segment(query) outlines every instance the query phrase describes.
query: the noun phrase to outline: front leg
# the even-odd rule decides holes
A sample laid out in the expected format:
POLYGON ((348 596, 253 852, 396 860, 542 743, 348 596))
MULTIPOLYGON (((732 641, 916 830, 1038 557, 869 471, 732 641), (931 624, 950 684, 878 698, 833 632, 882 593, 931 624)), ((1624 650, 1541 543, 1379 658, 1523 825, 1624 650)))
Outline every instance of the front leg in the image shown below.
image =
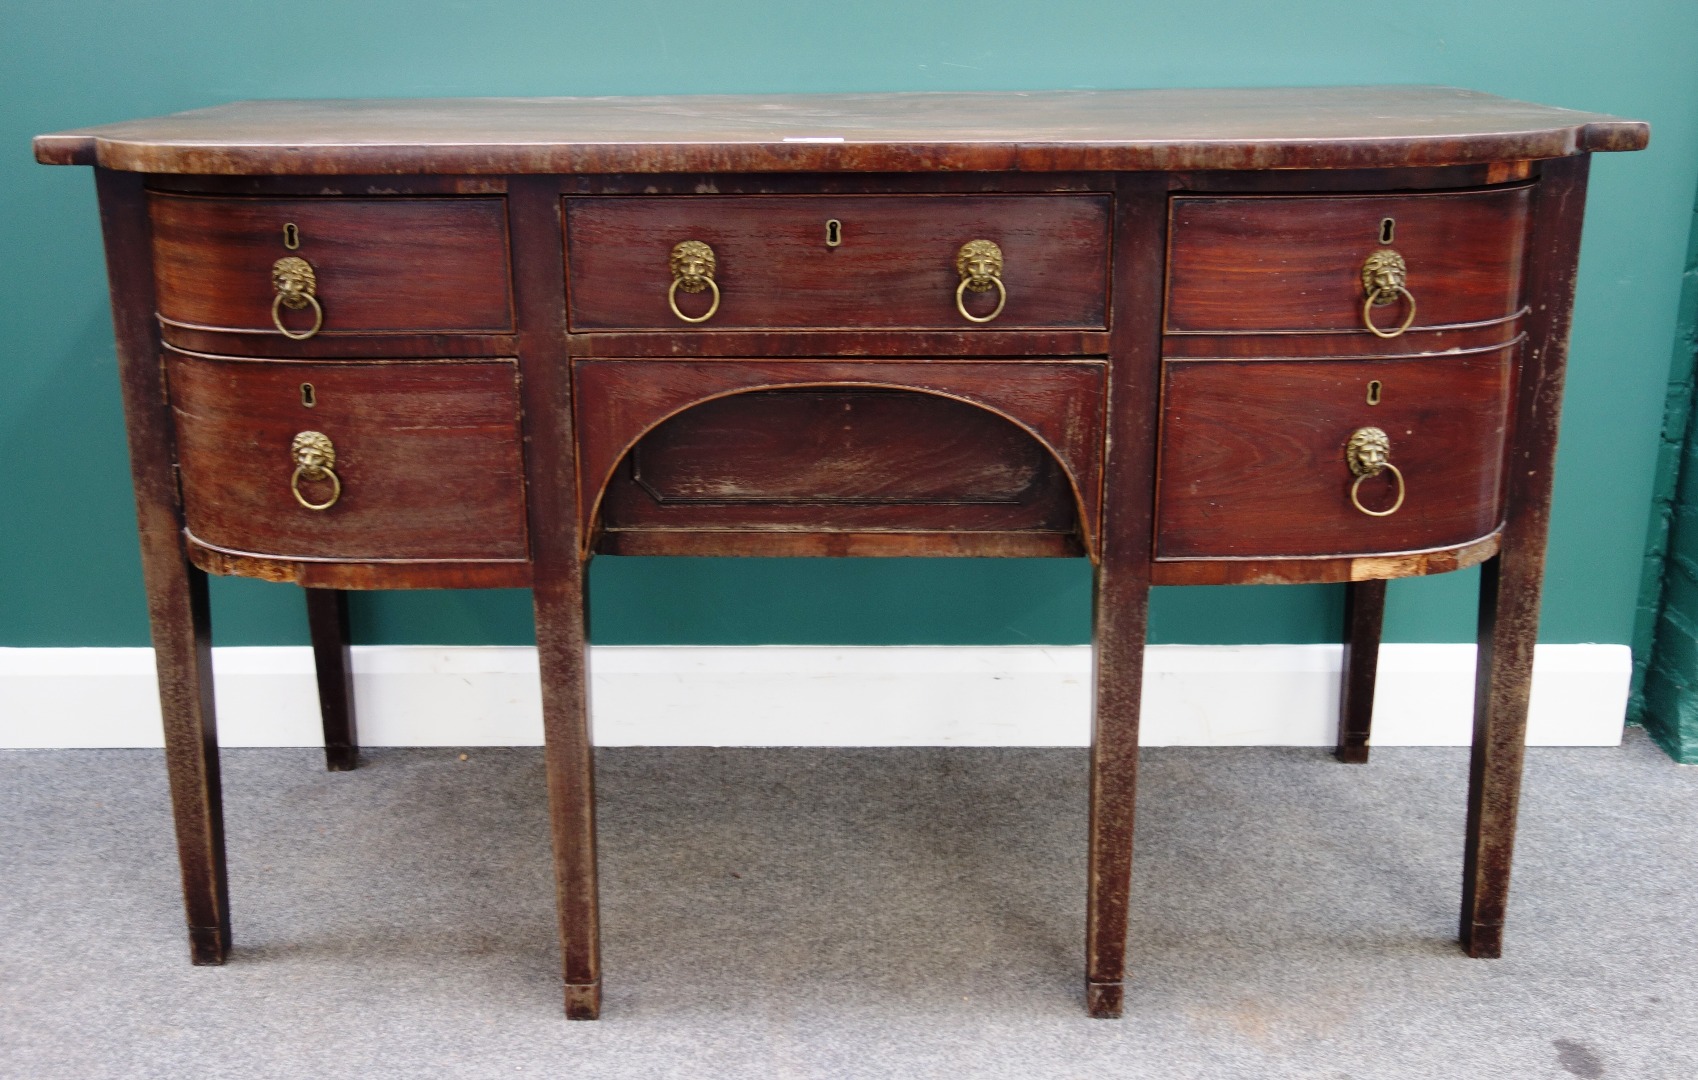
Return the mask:
POLYGON ((1087 920, 1087 1008, 1092 1017, 1110 1019, 1122 1016, 1136 796, 1142 676, 1147 617, 1148 577, 1139 568, 1101 567, 1096 575, 1094 655, 1094 712, 1091 756, 1087 920))
POLYGON ((96 171, 138 523, 142 565, 157 672, 171 803, 175 825, 192 963, 199 965, 223 964, 231 944, 231 937, 212 670, 207 577, 187 560, 175 470, 174 440, 169 404, 162 393, 146 197, 141 174, 96 171))

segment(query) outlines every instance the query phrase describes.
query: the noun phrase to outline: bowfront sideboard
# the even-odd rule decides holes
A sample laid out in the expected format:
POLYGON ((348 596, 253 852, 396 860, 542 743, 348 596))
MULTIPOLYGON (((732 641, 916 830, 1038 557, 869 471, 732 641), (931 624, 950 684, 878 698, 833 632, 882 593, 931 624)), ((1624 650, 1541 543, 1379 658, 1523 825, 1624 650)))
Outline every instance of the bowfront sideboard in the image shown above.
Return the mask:
POLYGON ((193 962, 222 963, 230 944, 205 574, 238 574, 306 586, 330 768, 355 765, 345 594, 349 589, 531 587, 534 593, 567 1016, 595 1018, 600 1000, 592 745, 586 695, 585 567, 593 555, 1078 556, 1096 566, 1085 1002, 1101 1018, 1122 1012, 1146 598, 1151 584, 1345 582, 1347 646, 1338 755, 1365 761, 1385 580, 1482 565, 1480 651, 1460 927, 1470 956, 1501 952, 1558 417, 1589 154, 1644 147, 1646 125, 1445 88, 1372 88, 609 99, 254 102, 38 137, 38 161, 96 167, 193 962))

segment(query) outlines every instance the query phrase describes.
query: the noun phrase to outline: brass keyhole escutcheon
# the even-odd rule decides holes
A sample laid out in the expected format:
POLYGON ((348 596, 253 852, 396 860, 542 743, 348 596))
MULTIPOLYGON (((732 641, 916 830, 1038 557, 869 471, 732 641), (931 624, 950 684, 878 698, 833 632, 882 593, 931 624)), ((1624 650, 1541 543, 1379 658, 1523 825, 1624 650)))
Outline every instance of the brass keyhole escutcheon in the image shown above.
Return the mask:
POLYGON ((1382 394, 1382 384, 1380 380, 1371 380, 1367 386, 1366 403, 1370 405, 1377 405, 1381 402, 1382 394))
POLYGON ((1395 219, 1387 217, 1381 221, 1378 242, 1382 245, 1389 245, 1395 242, 1395 219))
POLYGON ((293 340, 305 340, 314 336, 323 325, 323 309, 316 297, 316 274, 310 263, 297 256, 287 256, 275 261, 272 270, 272 282, 276 293, 271 308, 273 323, 281 334, 293 340), (310 307, 313 312, 313 325, 304 332, 293 331, 284 324, 282 314, 283 309, 301 310, 310 307))
POLYGON ((828 248, 836 248, 842 244, 842 222, 837 219, 829 219, 826 223, 826 236, 825 243, 828 248))
POLYGON ((1353 506, 1364 514, 1373 517, 1388 517, 1397 512, 1405 502, 1406 490, 1403 474, 1390 460, 1390 441, 1385 431, 1376 427, 1362 427, 1352 433, 1345 448, 1345 457, 1348 468, 1355 478, 1350 489, 1349 497, 1353 506), (1371 510, 1360 499, 1360 489, 1367 479, 1378 476, 1388 470, 1396 481, 1396 498, 1391 506, 1384 510, 1371 510))
POLYGON ((314 511, 326 511, 336 504, 342 493, 342 483, 335 471, 336 451, 330 438, 319 431, 301 431, 292 440, 290 453, 295 466, 290 483, 295 498, 302 507, 314 511), (303 480, 313 483, 327 481, 332 485, 328 498, 321 502, 312 502, 300 489, 303 480))
POLYGON ((298 249, 300 245, 300 237, 298 228, 295 223, 290 222, 283 225, 283 243, 286 249, 293 251, 298 249))
POLYGON ((955 300, 958 311, 968 321, 981 324, 991 322, 1000 315, 1007 302, 1008 294, 1001 277, 1004 265, 1003 253, 995 242, 984 239, 976 239, 966 243, 958 250, 955 262, 960 281, 955 293, 955 300), (987 316, 976 316, 968 311, 965 304, 965 297, 967 292, 982 293, 994 289, 998 295, 996 306, 987 316))
POLYGON ((301 404, 307 408, 314 408, 317 404, 315 387, 309 382, 303 382, 300 386, 300 392, 301 404))
POLYGON ((673 279, 667 295, 669 306, 675 316, 687 323, 703 323, 712 318, 719 308, 721 297, 720 289, 714 279, 717 263, 716 255, 710 245, 702 241, 686 240, 674 245, 669 258, 669 265, 673 279), (707 311, 699 316, 690 316, 683 313, 677 303, 677 294, 681 290, 686 293, 699 293, 705 290, 711 291, 712 299, 707 311))

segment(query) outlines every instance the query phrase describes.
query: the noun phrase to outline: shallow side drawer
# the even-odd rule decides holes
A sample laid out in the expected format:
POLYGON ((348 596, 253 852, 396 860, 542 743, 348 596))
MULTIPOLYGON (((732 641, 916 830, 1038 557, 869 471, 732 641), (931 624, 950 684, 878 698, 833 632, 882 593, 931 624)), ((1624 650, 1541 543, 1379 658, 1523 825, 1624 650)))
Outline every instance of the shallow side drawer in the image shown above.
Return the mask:
MULTIPOLYGON (((1460 193, 1353 196, 1182 196, 1171 199, 1169 267, 1165 324, 1168 333, 1357 331, 1373 341, 1364 321, 1363 265, 1376 251, 1394 250, 1405 262, 1407 287, 1417 306, 1411 329, 1478 323, 1508 318, 1520 309, 1523 254, 1530 188, 1522 187, 1460 193)), ((1393 331, 1406 317, 1405 301, 1400 298, 1373 311, 1376 324, 1393 331)))
MULTIPOLYGON (((150 197, 159 314, 167 321, 202 328, 280 334, 272 319, 274 300, 273 267, 280 258, 304 258, 316 278, 314 293, 324 312, 321 333, 510 333, 514 327, 505 201, 499 197, 373 198, 225 198, 153 193, 150 197)), ((285 308, 278 312, 291 332, 304 333, 312 327, 312 312, 285 308)))

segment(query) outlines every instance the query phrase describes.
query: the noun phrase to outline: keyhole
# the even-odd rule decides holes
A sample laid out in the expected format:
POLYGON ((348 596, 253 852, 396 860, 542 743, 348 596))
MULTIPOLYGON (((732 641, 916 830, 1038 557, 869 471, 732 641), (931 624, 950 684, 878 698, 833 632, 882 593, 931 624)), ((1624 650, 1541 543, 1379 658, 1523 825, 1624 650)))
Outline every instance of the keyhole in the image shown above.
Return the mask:
POLYGON ((300 385, 300 390, 301 402, 304 407, 311 408, 316 407, 316 395, 314 386, 309 382, 305 382, 300 385))
POLYGON ((826 222, 826 246, 832 248, 839 246, 842 241, 842 226, 840 221, 836 219, 831 219, 826 222))
POLYGON ((1380 225, 1379 242, 1383 245, 1388 245, 1394 242, 1395 221, 1391 216, 1383 219, 1380 225))
POLYGON ((1382 383, 1378 380, 1373 380, 1368 383, 1366 399, 1367 404, 1372 405, 1377 405, 1381 402, 1382 388, 1382 383))
POLYGON ((300 242, 298 226, 293 222, 284 224, 283 229, 283 242, 286 249, 295 250, 299 248, 300 242))

